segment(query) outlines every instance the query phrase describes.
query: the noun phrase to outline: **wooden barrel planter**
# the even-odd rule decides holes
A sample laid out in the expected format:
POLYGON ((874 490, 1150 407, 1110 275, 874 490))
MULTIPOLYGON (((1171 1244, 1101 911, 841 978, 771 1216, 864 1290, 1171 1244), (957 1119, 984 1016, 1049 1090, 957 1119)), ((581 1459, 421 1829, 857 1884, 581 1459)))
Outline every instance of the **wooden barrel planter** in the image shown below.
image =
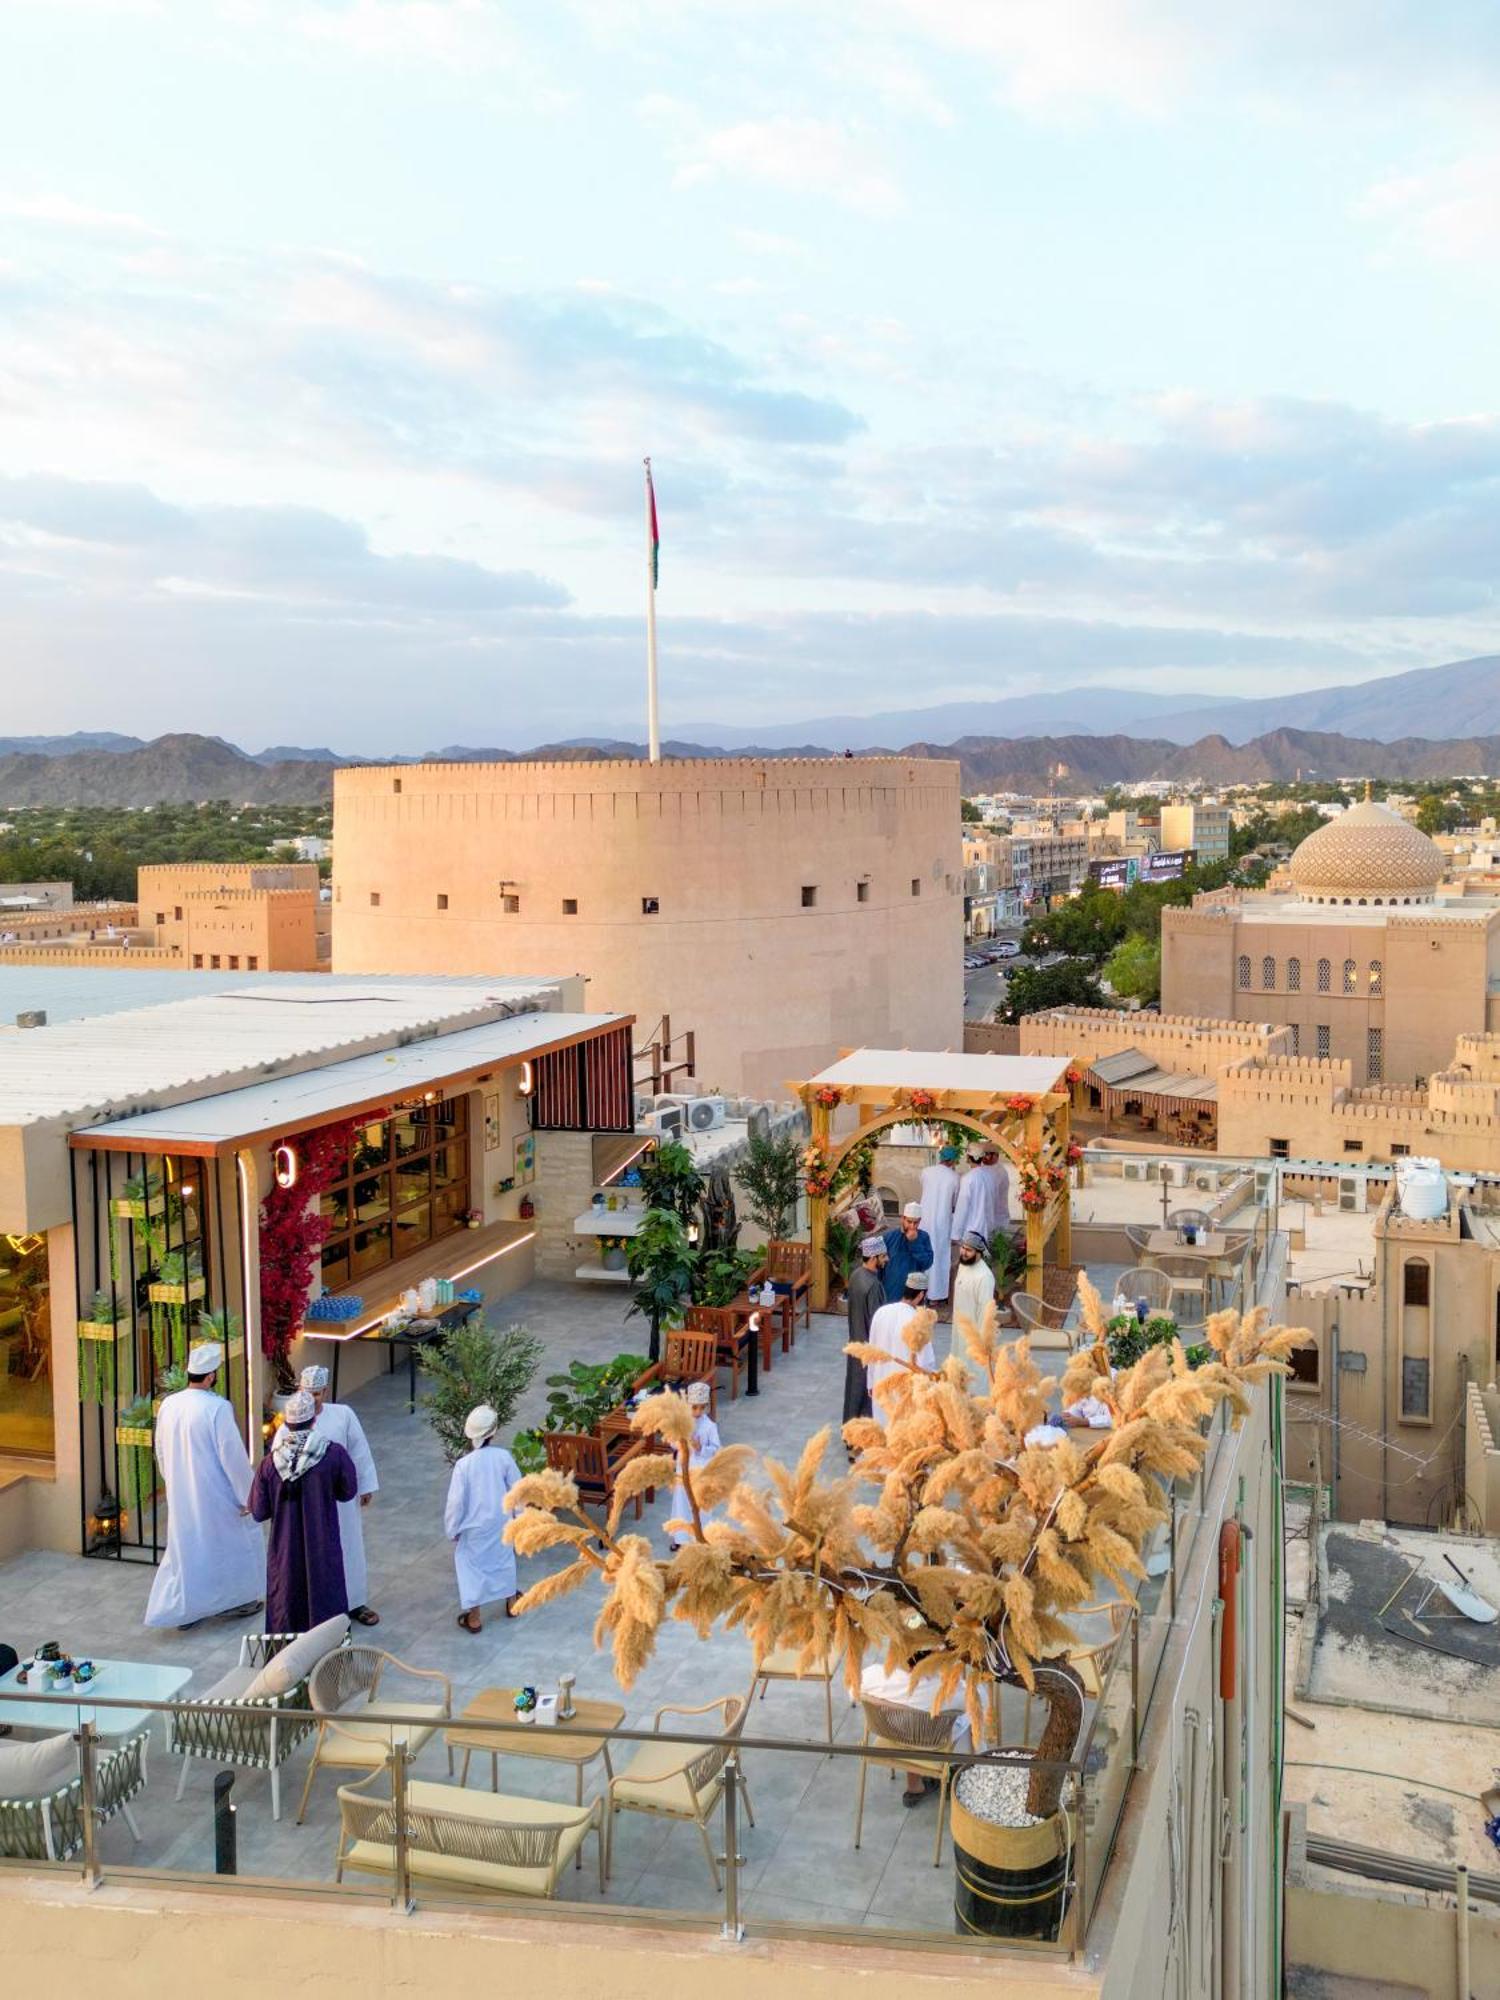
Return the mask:
POLYGON ((1025 1766, 990 1763, 967 1766, 955 1781, 951 1797, 950 1831, 955 1859, 955 1929, 962 1935, 1057 1940, 1066 1903, 1072 1844, 1070 1818, 1062 1812, 1037 1823, 1024 1814, 1024 1801, 1030 1774, 1025 1766), (1005 1823, 1006 1816, 1025 1816, 1027 1824, 1005 1823))

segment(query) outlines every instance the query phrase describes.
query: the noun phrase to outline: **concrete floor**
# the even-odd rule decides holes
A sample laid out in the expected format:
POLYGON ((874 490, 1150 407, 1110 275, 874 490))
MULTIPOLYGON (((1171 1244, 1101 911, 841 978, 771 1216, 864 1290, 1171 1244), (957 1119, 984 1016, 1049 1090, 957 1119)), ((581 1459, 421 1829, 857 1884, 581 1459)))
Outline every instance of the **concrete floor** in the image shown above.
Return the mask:
MULTIPOLYGON (((455 1713, 479 1688, 531 1683, 551 1688, 560 1670, 574 1671, 579 1695, 624 1699, 629 1725, 648 1727, 661 1702, 698 1704, 750 1684, 750 1646, 738 1632, 701 1641, 684 1624, 667 1625, 654 1658, 629 1696, 619 1696, 608 1662, 590 1643, 598 1596, 586 1589, 516 1623, 496 1618, 477 1638, 459 1630, 451 1554, 440 1523, 449 1472, 424 1418, 407 1415, 405 1371, 400 1369, 351 1397, 371 1440, 382 1490, 365 1517, 373 1603, 383 1623, 355 1639, 451 1677, 455 1713)), ((852 1848, 856 1762, 819 1754, 825 1721, 821 1686, 776 1685, 757 1707, 749 1729, 805 1743, 805 1751, 747 1753, 746 1772, 757 1823, 742 1839, 748 1913, 803 1921, 951 1931, 951 1863, 930 1864, 935 1803, 907 1811, 883 1772, 871 1774, 863 1848, 852 1848)), ((3 1634, 24 1653, 46 1637, 97 1657, 181 1663, 193 1671, 187 1693, 200 1693, 236 1660, 240 1634, 259 1625, 213 1620, 189 1633, 146 1631, 140 1623, 151 1581, 149 1568, 33 1552, 0 1567, 3 1634)), ((778 1355, 757 1399, 720 1400, 719 1423, 724 1442, 746 1441, 790 1459, 823 1423, 836 1426, 829 1465, 843 1460, 836 1438, 844 1363, 842 1321, 818 1316, 788 1357, 778 1355)), ((303 1746, 283 1769, 283 1819, 273 1823, 265 1774, 240 1772, 236 1785, 241 1873, 326 1881, 333 1872, 337 1828, 336 1775, 319 1774, 305 1827, 293 1823, 310 1750, 303 1746)), ((158 1722, 151 1751, 150 1784, 136 1809, 143 1837, 137 1848, 119 1819, 103 1832, 105 1860, 191 1870, 212 1869, 211 1762, 192 1763, 182 1804, 172 1798, 178 1772, 158 1722)), ((719 1909, 697 1831, 626 1813, 618 1822, 611 1904, 706 1912, 719 1909)), ((492 1308, 493 1324, 524 1323, 547 1342, 546 1374, 574 1359, 599 1360, 646 1344, 641 1320, 626 1322, 619 1294, 540 1281, 492 1308)), ((538 1797, 572 1797, 573 1770, 514 1758, 502 1764, 502 1788, 538 1797)), ((839 1740, 858 1739, 858 1711, 836 1690, 834 1717, 839 1740)), ((571 1875, 562 1893, 597 1899, 591 1847, 582 1873, 571 1875)), ((446 1776, 442 1744, 433 1742, 416 1763, 419 1779, 446 1776)), ((511 1429, 539 1416, 547 1393, 539 1376, 511 1429)), ((659 1538, 667 1499, 647 1510, 645 1531, 659 1538)), ((521 1565, 523 1586, 554 1564, 551 1556, 521 1565)), ((1019 1712, 1005 1724, 1007 1741, 1021 1741, 1019 1712)), ((601 1766, 589 1770, 586 1796, 600 1789, 601 1766)), ((946 1354, 950 1329, 941 1327, 937 1349, 946 1354)), ((470 1782, 485 1782, 481 1759, 470 1782)))

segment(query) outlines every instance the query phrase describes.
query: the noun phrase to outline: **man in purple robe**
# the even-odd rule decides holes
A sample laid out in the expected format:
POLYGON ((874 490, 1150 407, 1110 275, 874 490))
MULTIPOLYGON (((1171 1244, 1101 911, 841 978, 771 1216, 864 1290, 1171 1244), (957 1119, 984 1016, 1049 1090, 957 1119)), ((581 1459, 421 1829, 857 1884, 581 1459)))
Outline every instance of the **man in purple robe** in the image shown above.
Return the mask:
POLYGON ((311 1393, 301 1390, 289 1400, 272 1449, 257 1468, 248 1505, 255 1520, 272 1523, 267 1552, 266 1618, 269 1632, 300 1633, 349 1610, 338 1511, 339 1503, 353 1500, 358 1494, 358 1474, 347 1450, 315 1427, 316 1405, 311 1393))

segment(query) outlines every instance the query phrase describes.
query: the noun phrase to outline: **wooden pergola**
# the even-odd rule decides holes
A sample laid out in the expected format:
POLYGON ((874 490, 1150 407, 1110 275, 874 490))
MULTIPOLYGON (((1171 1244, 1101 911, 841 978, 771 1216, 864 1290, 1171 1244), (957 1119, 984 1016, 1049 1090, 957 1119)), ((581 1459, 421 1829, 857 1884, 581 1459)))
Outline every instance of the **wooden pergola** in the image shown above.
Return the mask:
POLYGON ((809 1113, 811 1139, 804 1165, 810 1207, 813 1305, 825 1308, 829 1286, 825 1238, 833 1199, 844 1190, 849 1155, 884 1131, 901 1124, 954 1125, 994 1144, 1019 1180, 1026 1231, 1027 1289, 1040 1294, 1049 1243, 1058 1262, 1071 1258, 1069 1163, 1071 1104, 1067 1081, 1068 1059, 860 1048, 846 1053, 816 1077, 792 1085, 809 1113), (844 1122, 850 1109, 856 1118, 852 1128, 844 1122))

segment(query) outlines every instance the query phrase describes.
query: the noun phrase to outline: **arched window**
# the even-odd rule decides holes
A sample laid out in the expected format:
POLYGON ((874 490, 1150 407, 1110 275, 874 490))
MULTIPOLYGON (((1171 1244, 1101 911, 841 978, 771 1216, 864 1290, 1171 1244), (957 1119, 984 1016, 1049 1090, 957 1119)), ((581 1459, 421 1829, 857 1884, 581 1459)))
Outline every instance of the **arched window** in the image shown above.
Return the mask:
POLYGON ((1342 992, 1347 995, 1357 993, 1357 973, 1356 964, 1353 959, 1347 959, 1343 962, 1342 975, 1342 992))
POLYGON ((1383 966, 1381 960, 1371 960, 1369 968, 1369 992, 1372 997, 1379 997, 1382 992, 1383 966))
POLYGON ((1246 990, 1250 987, 1251 963, 1249 956, 1241 954, 1237 962, 1237 982, 1239 989, 1246 990))
POLYGON ((1275 977, 1276 968, 1274 957, 1267 955, 1261 960, 1261 975, 1262 987, 1267 990, 1274 990, 1276 982, 1275 977))
POLYGON ((1316 978, 1317 992, 1322 993, 1327 993, 1331 991, 1331 962, 1326 958, 1320 958, 1317 962, 1316 978))
POLYGON ((1289 958, 1287 965, 1287 991, 1294 993, 1301 992, 1301 967, 1300 958, 1294 956, 1289 958))

